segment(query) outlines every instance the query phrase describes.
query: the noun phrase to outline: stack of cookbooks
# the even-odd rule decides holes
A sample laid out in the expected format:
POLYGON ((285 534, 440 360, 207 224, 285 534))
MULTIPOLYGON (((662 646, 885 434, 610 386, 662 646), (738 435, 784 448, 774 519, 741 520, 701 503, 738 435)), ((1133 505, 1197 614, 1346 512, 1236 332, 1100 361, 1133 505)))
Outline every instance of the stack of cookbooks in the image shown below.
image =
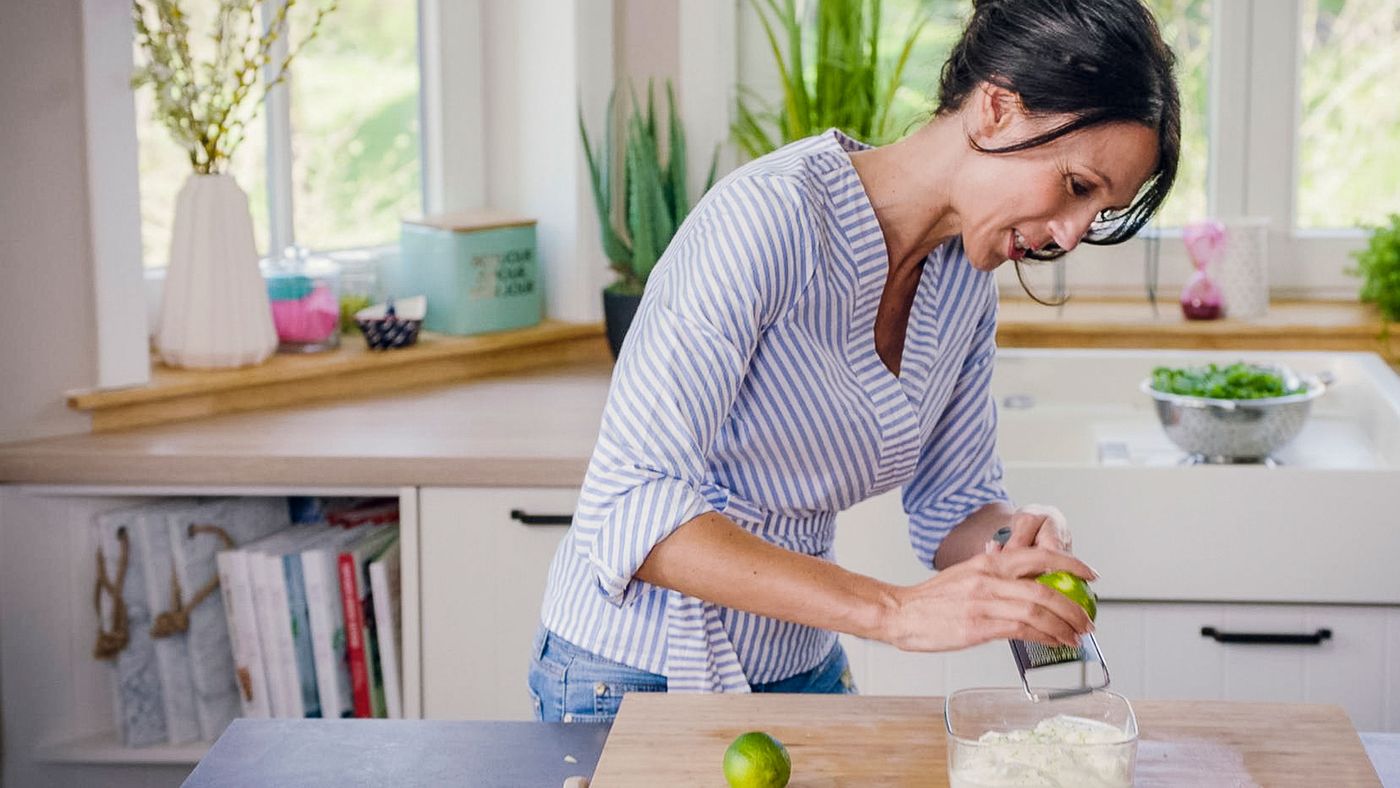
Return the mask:
POLYGON ((403 717, 399 655, 401 649, 398 514, 395 501, 367 501, 345 506, 329 506, 306 525, 293 526, 237 549, 222 551, 217 560, 244 717, 403 717))

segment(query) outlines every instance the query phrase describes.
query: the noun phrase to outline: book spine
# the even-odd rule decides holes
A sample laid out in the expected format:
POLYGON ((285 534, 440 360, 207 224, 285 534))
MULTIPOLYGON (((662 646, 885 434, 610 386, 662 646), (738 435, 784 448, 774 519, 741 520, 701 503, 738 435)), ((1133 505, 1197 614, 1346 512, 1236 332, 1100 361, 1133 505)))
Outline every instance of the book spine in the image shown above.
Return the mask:
POLYGON ((320 701, 315 660, 311 637, 308 608, 300 553, 293 552, 283 556, 282 565, 287 594, 292 644, 298 691, 304 717, 318 718, 323 716, 320 701))
POLYGON ((216 561, 233 649, 236 685, 243 716, 251 718, 270 718, 271 714, 267 681, 257 627, 252 588, 248 573, 247 554, 239 550, 229 550, 218 553, 216 561))
POLYGON ((364 640, 364 628, 360 598, 358 590, 356 563, 353 554, 347 552, 340 555, 337 563, 351 682, 351 691, 355 717, 367 718, 372 716, 369 679, 364 640))
POLYGON ((378 652, 382 673, 385 702, 388 719, 402 719, 402 710, 398 658, 396 596, 390 589, 390 558, 387 556, 370 564, 371 593, 374 599, 378 652))
POLYGON ((335 644, 337 625, 341 618, 338 593, 331 601, 330 584, 324 575, 326 550, 305 551, 301 556, 313 653, 316 665, 317 687, 322 716, 326 718, 343 717, 337 677, 338 673, 335 644))
POLYGON ((277 625, 282 619, 275 607, 275 599, 266 571, 266 556, 255 551, 247 556, 249 571, 253 586, 258 629, 263 653, 263 661, 269 690, 268 695, 272 717, 283 718, 290 716, 282 669, 282 658, 280 652, 280 640, 277 635, 277 625))
POLYGON ((278 655, 287 717, 304 718, 306 714, 297 668, 295 645, 293 641, 293 630, 294 626, 281 554, 264 556, 271 589, 273 611, 276 618, 275 633, 278 640, 278 655))

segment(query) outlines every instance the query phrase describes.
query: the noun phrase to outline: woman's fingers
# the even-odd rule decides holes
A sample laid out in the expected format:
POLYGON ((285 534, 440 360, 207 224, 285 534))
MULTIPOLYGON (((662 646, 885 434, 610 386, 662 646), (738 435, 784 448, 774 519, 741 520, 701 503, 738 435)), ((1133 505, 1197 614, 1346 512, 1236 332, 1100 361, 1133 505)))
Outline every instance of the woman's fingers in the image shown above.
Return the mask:
POLYGON ((1010 520, 1012 534, 1007 543, 1007 547, 1025 547, 1036 546, 1067 551, 1071 550, 1071 539, 1066 519, 1061 511, 1051 505, 1031 504, 1019 508, 1014 512, 1010 520))
POLYGON ((1098 573, 1081 560, 1070 554, 1044 548, 1007 549, 994 554, 988 554, 972 560, 981 562, 985 571, 1002 578, 1032 578, 1047 572, 1066 571, 1089 582, 1098 579, 1098 573))
MULTIPOLYGON (((1070 644, 1077 643, 1077 636, 1093 630, 1093 623, 1081 606, 1057 590, 1036 582, 1022 579, 993 579, 984 583, 992 601, 1009 603, 1014 606, 1008 610, 1021 613, 1013 617, 1070 644)), ((1004 607, 997 607, 1003 612, 1009 609, 1004 607)))
POLYGON ((970 634, 972 643, 982 643, 998 639, 1016 639, 1034 642, 1051 647, 1062 646, 1078 646, 1078 639, 1068 627, 1056 626, 1054 616, 1037 619, 1018 603, 1002 600, 996 600, 978 606, 984 615, 974 619, 970 634))

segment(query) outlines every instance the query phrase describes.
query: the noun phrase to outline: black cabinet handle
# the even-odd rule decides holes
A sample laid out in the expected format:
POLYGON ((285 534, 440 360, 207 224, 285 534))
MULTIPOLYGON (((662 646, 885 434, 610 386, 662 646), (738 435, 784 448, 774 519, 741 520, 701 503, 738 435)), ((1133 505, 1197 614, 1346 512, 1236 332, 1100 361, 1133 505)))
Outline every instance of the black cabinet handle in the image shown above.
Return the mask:
POLYGON ((1332 637, 1332 630, 1325 628, 1319 629, 1314 633, 1291 634, 1287 633, 1233 633, 1220 631, 1212 627, 1201 627, 1202 637, 1209 637, 1220 643, 1288 645, 1318 645, 1332 637))
POLYGON ((531 515, 519 509, 513 509, 510 513, 511 519, 516 520, 525 525, 536 526, 562 525, 567 526, 572 524, 572 515, 531 515))

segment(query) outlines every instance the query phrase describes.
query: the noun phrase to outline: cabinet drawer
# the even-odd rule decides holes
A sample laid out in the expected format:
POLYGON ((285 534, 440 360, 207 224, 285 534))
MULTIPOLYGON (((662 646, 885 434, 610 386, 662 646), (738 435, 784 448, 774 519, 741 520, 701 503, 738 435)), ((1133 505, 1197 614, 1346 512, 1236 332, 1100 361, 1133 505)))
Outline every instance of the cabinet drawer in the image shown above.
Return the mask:
POLYGON ((1328 703, 1344 706, 1359 730, 1400 730, 1400 673, 1395 666, 1400 657, 1400 609, 1389 607, 1135 603, 1103 602, 1097 622, 1098 639, 1113 670, 1114 688, 1130 698, 1173 699, 1218 699, 1252 701, 1328 703), (1297 641, 1290 643, 1247 642, 1268 639, 1297 641))
POLYGON ((530 647, 536 631, 549 566, 576 504, 578 489, 546 489, 426 488, 420 492, 423 698, 424 718, 526 720, 533 714, 526 685, 530 647))

